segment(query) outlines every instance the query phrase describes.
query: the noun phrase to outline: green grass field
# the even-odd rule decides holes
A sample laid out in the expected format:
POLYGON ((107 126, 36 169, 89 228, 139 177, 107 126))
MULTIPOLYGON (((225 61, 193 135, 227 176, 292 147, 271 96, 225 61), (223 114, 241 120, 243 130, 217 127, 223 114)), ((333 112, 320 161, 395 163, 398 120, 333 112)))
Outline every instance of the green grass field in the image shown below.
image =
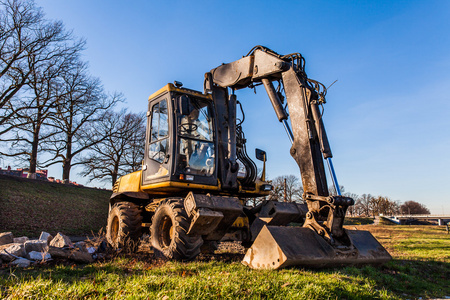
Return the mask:
POLYGON ((73 265, 61 262, 55 262, 51 265, 34 266, 27 269, 0 269, 0 298, 11 299, 168 299, 393 299, 442 298, 450 296, 450 239, 443 227, 431 226, 382 226, 364 225, 356 228, 371 231, 389 251, 395 259, 381 267, 351 267, 316 270, 311 269, 293 268, 275 271, 261 270, 252 270, 240 264, 241 255, 226 255, 211 257, 204 257, 188 263, 159 261, 150 256, 136 255, 124 255, 88 265, 73 265))
POLYGON ((43 230, 53 234, 61 231, 67 235, 79 235, 88 234, 92 231, 97 232, 106 225, 108 210, 108 201, 112 191, 80 187, 5 176, 0 176, 0 232, 12 231, 15 236, 22 236, 37 237, 43 230))
MULTIPOLYGON (((420 297, 424 299, 450 297, 450 237, 443 227, 433 226, 364 225, 372 222, 372 218, 346 219, 349 229, 369 230, 388 250, 395 259, 381 267, 352 267, 315 270, 311 269, 293 268, 276 271, 251 270, 240 263, 242 254, 225 254, 213 256, 201 256, 191 263, 158 261, 152 255, 132 254, 113 255, 106 259, 87 265, 75 265, 69 261, 57 260, 25 269, 0 267, 0 299, 216 299, 416 299, 420 297)), ((77 235, 94 232, 105 226, 110 191, 106 191, 4 177, 0 177, 0 231, 11 231, 17 236, 23 235, 36 236, 43 230, 53 233, 60 231, 66 234, 77 235)))

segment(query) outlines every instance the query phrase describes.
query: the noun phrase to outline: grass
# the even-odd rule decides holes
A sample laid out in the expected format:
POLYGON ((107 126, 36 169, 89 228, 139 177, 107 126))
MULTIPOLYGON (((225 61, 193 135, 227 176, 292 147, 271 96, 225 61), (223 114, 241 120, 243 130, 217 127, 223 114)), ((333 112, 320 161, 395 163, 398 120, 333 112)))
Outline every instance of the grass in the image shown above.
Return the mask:
POLYGON ((319 270, 292 268, 275 271, 259 270, 252 270, 240 264, 242 256, 234 255, 209 257, 203 256, 193 262, 186 263, 155 260, 152 256, 132 255, 124 255, 87 265, 73 265, 56 262, 52 265, 33 266, 27 269, 8 269, 0 270, 0 298, 13 299, 140 299, 329 299, 395 299, 442 298, 450 295, 450 237, 441 226, 382 226, 364 225, 356 228, 371 231, 393 256, 394 260, 380 267, 367 266, 325 269, 319 270))
MULTIPOLYGON (((346 218, 346 224, 349 229, 369 230, 387 249, 395 259, 380 267, 367 266, 323 269, 319 270, 296 268, 273 271, 249 269, 241 264, 242 255, 230 254, 211 256, 201 256, 193 262, 168 262, 155 259, 152 255, 141 255, 121 254, 86 265, 75 265, 67 261, 55 260, 50 263, 34 265, 25 269, 0 267, 0 299, 221 299, 398 299, 441 298, 450 297, 450 237, 443 227, 431 226, 367 225, 373 223, 372 218, 346 218)), ((17 236, 23 235, 36 236, 43 230, 53 233, 60 231, 67 234, 78 235, 98 231, 106 222, 108 203, 110 191, 99 190, 0 176, 0 231, 11 231, 17 236)))
POLYGON ((363 276, 351 276, 335 270, 330 270, 323 272, 295 269, 287 269, 279 271, 253 270, 247 268, 237 262, 228 263, 222 262, 198 262, 188 263, 168 262, 161 266, 153 267, 152 264, 141 261, 135 261, 129 258, 118 258, 113 261, 79 268, 68 266, 59 266, 49 270, 31 271, 27 274, 17 274, 12 278, 8 279, 2 297, 14 299, 30 298, 51 299, 57 297, 66 299, 99 298, 109 297, 114 298, 145 299, 180 299, 323 299, 328 296, 332 299, 373 299, 374 297, 384 299, 396 299, 384 289, 378 289, 374 281, 363 276))
POLYGON ((374 222, 374 218, 372 217, 346 217, 344 221, 344 225, 362 225, 373 224, 374 222))
POLYGON ((25 235, 31 237, 39 236, 41 230, 54 234, 59 231, 69 235, 80 235, 98 231, 105 226, 108 212, 108 200, 112 191, 94 189, 19 178, 7 176, 0 176, 0 232, 12 231, 15 236, 25 235))

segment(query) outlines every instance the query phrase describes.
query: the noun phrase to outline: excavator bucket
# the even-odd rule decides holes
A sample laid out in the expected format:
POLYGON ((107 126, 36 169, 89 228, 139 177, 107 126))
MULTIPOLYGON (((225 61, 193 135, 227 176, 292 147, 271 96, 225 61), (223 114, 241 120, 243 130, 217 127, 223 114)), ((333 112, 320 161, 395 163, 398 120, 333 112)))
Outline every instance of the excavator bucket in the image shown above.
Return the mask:
POLYGON ((323 267, 347 265, 380 264, 384 263, 390 260, 391 256, 375 238, 368 231, 350 230, 345 230, 352 243, 353 247, 344 247, 340 248, 332 246, 320 236, 311 229, 303 227, 264 226, 247 252, 242 263, 254 269, 278 269, 290 266, 319 267, 323 267))

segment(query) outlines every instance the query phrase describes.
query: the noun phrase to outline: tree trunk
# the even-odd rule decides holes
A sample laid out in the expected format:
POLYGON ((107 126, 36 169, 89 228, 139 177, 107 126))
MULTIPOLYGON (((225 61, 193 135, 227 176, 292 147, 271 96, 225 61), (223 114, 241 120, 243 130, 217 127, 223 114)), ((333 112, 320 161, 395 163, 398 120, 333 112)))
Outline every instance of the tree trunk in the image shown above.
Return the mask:
POLYGON ((112 178, 112 187, 113 187, 115 182, 116 182, 118 176, 119 166, 120 157, 116 162, 114 166, 114 168, 111 176, 112 178))
POLYGON ((35 129, 34 132, 33 136, 32 149, 29 162, 30 160, 29 171, 27 177, 27 178, 36 179, 37 159, 38 147, 39 139, 40 125, 38 124, 35 129))
POLYGON ((63 170, 62 179, 65 184, 69 184, 70 182, 70 177, 71 163, 71 159, 69 158, 67 158, 63 160, 63 170))
POLYGON ((63 161, 63 174, 62 178, 64 183, 69 184, 70 182, 71 158, 72 160, 72 136, 70 135, 68 135, 67 139, 66 152, 66 156, 64 160, 63 161))

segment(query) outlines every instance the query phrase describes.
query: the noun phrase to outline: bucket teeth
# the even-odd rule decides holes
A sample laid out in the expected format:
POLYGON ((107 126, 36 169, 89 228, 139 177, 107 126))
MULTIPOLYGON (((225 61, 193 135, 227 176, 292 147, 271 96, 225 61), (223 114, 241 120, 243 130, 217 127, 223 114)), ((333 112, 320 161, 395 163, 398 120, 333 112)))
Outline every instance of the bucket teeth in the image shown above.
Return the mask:
POLYGON ((342 265, 375 264, 380 264, 389 261, 391 257, 378 241, 367 231, 348 230, 347 233, 352 242, 353 247, 340 249, 333 247, 311 229, 303 227, 264 226, 258 235, 253 244, 248 250, 242 262, 243 264, 255 269, 277 269, 296 265, 308 267, 322 267, 342 265))

